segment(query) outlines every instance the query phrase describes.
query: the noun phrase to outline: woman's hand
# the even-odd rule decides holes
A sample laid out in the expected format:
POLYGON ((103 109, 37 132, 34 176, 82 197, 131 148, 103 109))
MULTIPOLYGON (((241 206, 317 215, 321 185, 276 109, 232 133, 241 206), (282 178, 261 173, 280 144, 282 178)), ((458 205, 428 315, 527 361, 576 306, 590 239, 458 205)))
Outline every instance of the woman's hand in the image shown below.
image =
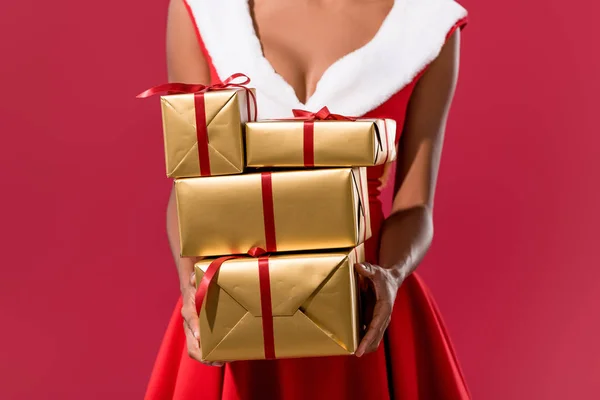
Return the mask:
POLYGON ((189 281, 189 285, 182 285, 182 297, 183 303, 181 313, 184 321, 183 326, 186 337, 187 348, 189 356, 195 360, 210 366, 222 366, 225 364, 218 362, 206 362, 201 360, 202 356, 200 345, 199 322, 196 312, 195 296, 196 292, 196 282, 195 275, 193 272, 189 281))
MULTIPOLYGON (((433 226, 432 213, 428 207, 418 206, 396 211, 384 221, 381 232, 379 261, 381 265, 375 265, 365 262, 356 264, 355 268, 361 278, 368 281, 374 293, 367 293, 375 296, 375 303, 367 330, 356 352, 359 357, 366 353, 377 349, 390 322, 393 309, 398 290, 404 281, 416 268, 423 258, 430 246, 433 235, 433 226)), ((371 315, 366 315, 368 321, 371 315)))
POLYGON ((356 264, 355 267, 360 276, 369 280, 376 298, 371 320, 366 333, 360 343, 355 355, 360 357, 366 353, 376 351, 390 322, 396 296, 401 283, 403 279, 399 279, 397 270, 385 268, 365 262, 356 264))

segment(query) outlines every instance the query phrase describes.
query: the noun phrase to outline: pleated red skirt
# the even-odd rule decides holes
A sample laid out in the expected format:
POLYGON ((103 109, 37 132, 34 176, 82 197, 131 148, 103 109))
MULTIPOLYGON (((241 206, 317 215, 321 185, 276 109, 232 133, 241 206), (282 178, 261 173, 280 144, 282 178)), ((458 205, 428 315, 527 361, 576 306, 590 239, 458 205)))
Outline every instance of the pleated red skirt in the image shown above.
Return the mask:
MULTIPOLYGON (((232 362, 221 368, 206 366, 190 358, 187 353, 182 318, 180 313, 181 299, 177 304, 169 324, 147 390, 145 400, 190 400, 194 399, 209 400, 341 400, 354 399, 383 400, 387 399, 402 400, 461 400, 470 398, 458 363, 438 309, 429 291, 416 273, 407 278, 398 293, 393 316, 384 341, 376 352, 361 357, 347 356, 299 359, 232 362)), ((383 214, 378 200, 371 200, 373 232, 377 233, 383 221, 383 214)), ((366 243, 367 260, 376 262, 378 234, 366 243)))

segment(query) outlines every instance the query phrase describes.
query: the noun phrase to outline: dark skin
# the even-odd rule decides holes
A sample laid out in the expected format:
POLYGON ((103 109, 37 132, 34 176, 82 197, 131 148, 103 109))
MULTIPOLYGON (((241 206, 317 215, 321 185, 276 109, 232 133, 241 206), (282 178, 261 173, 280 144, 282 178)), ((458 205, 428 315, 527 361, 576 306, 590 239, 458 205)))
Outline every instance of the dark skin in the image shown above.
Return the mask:
MULTIPOLYGON (((404 281, 417 267, 430 247, 433 236, 433 211, 435 190, 447 117, 454 93, 458 73, 460 34, 457 30, 448 40, 440 53, 417 84, 410 100, 399 147, 394 197, 391 215, 383 223, 378 265, 362 263, 355 266, 357 272, 371 283, 376 299, 370 323, 356 353, 358 357, 378 349, 389 323, 398 290, 404 281)), ((256 0, 252 6, 256 30, 261 40, 265 56, 282 77, 294 87, 297 97, 304 102, 314 91, 318 81, 327 67, 344 55, 368 42, 375 34, 393 4, 388 0, 324 0, 318 1, 296 0, 256 0)), ((167 34, 167 57, 169 81, 208 84, 210 80, 209 67, 199 48, 194 27, 182 0, 171 0, 168 13, 167 34)), ((193 274, 194 258, 181 258, 174 191, 167 205, 167 233, 178 272, 183 302, 182 312, 189 356, 200 361, 199 331, 194 299, 196 289, 193 274)), ((222 363, 205 363, 216 367, 222 363)))

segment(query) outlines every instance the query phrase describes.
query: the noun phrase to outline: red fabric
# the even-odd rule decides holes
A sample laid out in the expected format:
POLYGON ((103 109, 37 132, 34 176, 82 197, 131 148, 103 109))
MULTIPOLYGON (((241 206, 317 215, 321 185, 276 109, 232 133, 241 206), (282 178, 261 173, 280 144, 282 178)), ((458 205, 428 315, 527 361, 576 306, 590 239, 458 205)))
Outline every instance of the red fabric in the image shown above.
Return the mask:
MULTIPOLYGON (((191 359, 187 354, 180 312, 181 300, 177 304, 159 352, 146 395, 146 400, 189 399, 224 400, 340 400, 344 399, 443 400, 470 399, 469 393, 440 314, 428 289, 416 273, 405 280, 398 293, 392 319, 383 342, 376 352, 360 357, 336 357, 272 360, 230 363, 223 368, 208 367, 191 359)), ((380 231, 384 217, 379 195, 384 166, 368 168, 369 202, 373 235, 365 244, 366 259, 373 263, 377 262, 380 231)), ((398 122, 397 142, 401 134, 408 101, 421 73, 413 81, 376 109, 368 113, 365 117, 393 118, 398 122)), ((460 21, 448 35, 465 25, 466 21, 460 21)))

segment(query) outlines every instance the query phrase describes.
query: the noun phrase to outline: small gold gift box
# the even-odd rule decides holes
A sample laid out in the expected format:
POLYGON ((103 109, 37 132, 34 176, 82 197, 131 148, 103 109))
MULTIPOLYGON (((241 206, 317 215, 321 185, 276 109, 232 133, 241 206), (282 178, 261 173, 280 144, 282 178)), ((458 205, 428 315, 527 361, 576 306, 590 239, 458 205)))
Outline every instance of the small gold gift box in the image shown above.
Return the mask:
POLYGON ((240 88, 205 92, 168 95, 161 96, 165 155, 167 176, 174 178, 238 174, 244 172, 243 123, 250 120, 255 112, 255 105, 253 101, 253 89, 240 88))
POLYGON ((359 119, 350 121, 296 121, 270 121, 250 122, 245 125, 247 167, 327 167, 360 166, 374 166, 394 161, 396 157, 395 139, 396 131, 396 121, 389 119, 359 119))

